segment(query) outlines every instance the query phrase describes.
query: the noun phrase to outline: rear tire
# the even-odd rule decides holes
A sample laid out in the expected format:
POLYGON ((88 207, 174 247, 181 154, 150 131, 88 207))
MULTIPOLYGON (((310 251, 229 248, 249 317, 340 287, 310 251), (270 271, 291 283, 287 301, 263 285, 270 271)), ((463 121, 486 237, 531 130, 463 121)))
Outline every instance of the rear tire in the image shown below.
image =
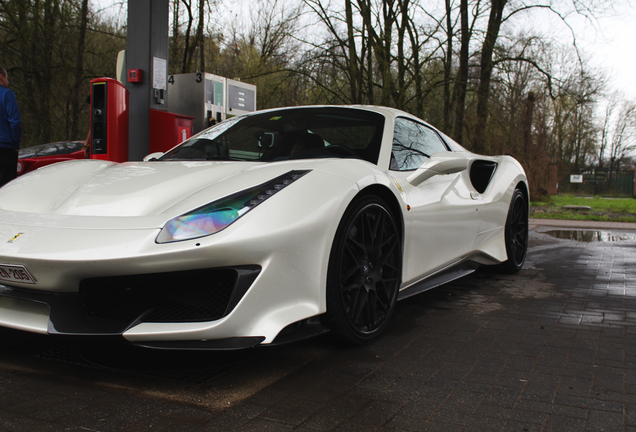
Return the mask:
POLYGON ((353 202, 341 220, 331 250, 327 279, 327 312, 324 317, 324 322, 342 340, 350 344, 364 344, 375 340, 385 329, 395 309, 402 274, 402 248, 398 229, 393 217, 384 202, 378 197, 367 195, 353 202))
POLYGON ((512 274, 519 272, 524 264, 527 252, 529 234, 528 225, 528 205, 525 196, 521 190, 517 188, 514 192, 511 201, 505 227, 505 242, 507 255, 508 259, 496 268, 503 273, 512 274))

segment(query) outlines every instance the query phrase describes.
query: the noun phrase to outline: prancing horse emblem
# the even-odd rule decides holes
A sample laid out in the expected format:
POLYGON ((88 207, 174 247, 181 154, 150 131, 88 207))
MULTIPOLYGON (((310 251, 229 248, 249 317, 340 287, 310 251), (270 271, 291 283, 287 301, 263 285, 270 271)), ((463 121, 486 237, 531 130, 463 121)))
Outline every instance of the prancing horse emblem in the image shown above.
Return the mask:
POLYGON ((19 233, 17 234, 10 239, 9 238, 8 243, 12 243, 16 241, 19 237, 23 235, 25 233, 19 233))

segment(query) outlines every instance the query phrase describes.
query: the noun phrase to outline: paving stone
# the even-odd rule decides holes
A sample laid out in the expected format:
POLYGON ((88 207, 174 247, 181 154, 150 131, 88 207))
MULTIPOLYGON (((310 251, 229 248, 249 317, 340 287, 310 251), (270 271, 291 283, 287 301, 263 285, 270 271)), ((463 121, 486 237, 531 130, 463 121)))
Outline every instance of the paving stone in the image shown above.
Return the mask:
MULTIPOLYGON (((334 345, 328 338, 317 338, 288 348, 276 347, 264 354, 226 357, 239 360, 221 379, 191 384, 157 378, 149 388, 135 371, 110 371, 110 376, 130 384, 110 384, 108 379, 93 377, 100 369, 85 365, 49 368, 53 363, 29 357, 30 369, 11 366, 11 349, 0 350, 0 431, 72 431, 87 430, 139 432, 152 431, 384 431, 592 431, 609 430, 636 431, 636 241, 595 244, 549 238, 537 231, 531 231, 530 249, 524 270, 515 275, 500 275, 484 270, 401 302, 388 334, 372 345, 346 348, 334 345), (287 354, 300 352, 302 361, 274 377, 274 366, 260 369, 269 381, 254 393, 237 396, 228 407, 205 405, 240 389, 244 373, 270 359, 288 360, 287 354)), ((35 338, 31 342, 35 348, 43 339, 35 338)))
POLYGON ((557 398, 560 396, 571 396, 586 397, 590 396, 592 385, 592 380, 581 379, 573 377, 566 376, 561 378, 557 392, 557 398))
POLYGON ((395 417, 402 416, 424 420, 427 420, 431 418, 435 412, 439 410, 446 399, 445 398, 429 397, 415 397, 398 412, 397 412, 395 417))
MULTIPOLYGON (((28 412, 34 418, 47 421, 56 421, 62 418, 82 410, 89 406, 90 402, 85 402, 74 400, 65 400, 64 403, 58 403, 46 406, 33 408, 35 405, 27 404, 31 408, 28 412)), ((16 412, 13 408, 12 406, 12 411, 16 412)))
POLYGON ((624 391, 624 375, 621 373, 615 373, 595 372, 593 386, 593 390, 604 390, 611 391, 620 392, 624 391))
POLYGON ((285 432, 293 430, 294 425, 289 424, 285 423, 281 423, 259 417, 241 426, 240 430, 246 432, 259 432, 263 431, 274 432, 285 432))
POLYGON ((519 400, 523 391, 523 388, 514 388, 493 386, 481 402, 484 404, 496 407, 509 408, 513 408, 519 400))
POLYGON ((584 406, 576 407, 565 405, 560 405, 552 403, 540 402, 522 399, 514 408, 517 409, 541 414, 558 415, 579 418, 586 418, 587 410, 584 406))
POLYGON ((546 429, 545 427, 545 432, 553 432, 576 431, 581 431, 585 430, 585 426, 586 422, 585 419, 568 417, 560 416, 556 415, 552 415, 548 417, 546 429))
POLYGON ((476 415, 463 412, 441 410, 433 416, 431 420, 433 422, 442 423, 487 430, 502 430, 506 423, 505 419, 483 416, 476 415))
MULTIPOLYGON (((417 417, 411 417, 398 414, 389 421, 385 426, 393 430, 423 431, 444 430, 444 429, 440 429, 441 425, 432 423, 431 421, 417 417)), ((451 425, 445 424, 446 428, 451 425)), ((449 430, 453 429, 445 429, 449 430)))
POLYGON ((586 431, 615 431, 623 429, 623 414, 596 410, 590 410, 586 425, 586 431))
POLYGON ((359 424, 383 425, 387 422, 402 408, 403 404, 393 402, 379 401, 370 401, 370 402, 359 411, 353 415, 349 421, 359 424))
MULTIPOLYGON (((543 425, 528 423, 521 422, 510 420, 508 420, 502 430, 506 432, 510 431, 519 432, 519 431, 528 432, 541 432, 545 430, 543 425)), ((560 432, 562 432, 568 429, 561 429, 560 432)))
POLYGON ((55 432, 63 430, 64 428, 52 423, 23 416, 18 417, 14 416, 7 418, 0 416, 0 430, 12 432, 31 432, 35 431, 50 432, 55 432))
POLYGON ((532 424, 543 425, 548 415, 547 413, 534 412, 517 409, 505 408, 482 404, 476 409, 475 414, 485 417, 489 417, 522 423, 527 423, 532 424))
POLYGON ((348 421, 358 410, 347 407, 337 406, 331 405, 310 416, 303 422, 301 426, 307 428, 316 430, 327 431, 333 430, 348 421))
POLYGON ((441 410, 465 413, 473 413, 486 396, 486 393, 481 393, 463 390, 455 390, 444 402, 440 407, 441 410))
POLYGON ((614 412, 623 412, 624 408, 624 403, 606 400, 601 400, 589 397, 563 396, 558 396, 555 401, 555 405, 565 405, 577 408, 599 410, 614 412))
POLYGON ((258 415, 262 419, 270 420, 281 423, 286 423, 297 426, 302 423, 312 415, 309 412, 283 408, 277 407, 270 407, 258 415))

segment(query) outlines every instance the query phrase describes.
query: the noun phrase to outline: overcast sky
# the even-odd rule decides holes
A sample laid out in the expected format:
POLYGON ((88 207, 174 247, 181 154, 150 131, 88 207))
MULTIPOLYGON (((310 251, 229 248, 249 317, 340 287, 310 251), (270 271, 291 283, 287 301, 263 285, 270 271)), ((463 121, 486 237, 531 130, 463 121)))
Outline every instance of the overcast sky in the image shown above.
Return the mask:
POLYGON ((636 99, 636 13, 635 8, 625 8, 625 14, 617 17, 600 19, 601 30, 594 38, 591 31, 583 45, 583 49, 592 55, 596 63, 607 71, 611 78, 610 85, 617 89, 621 89, 631 99, 636 99))

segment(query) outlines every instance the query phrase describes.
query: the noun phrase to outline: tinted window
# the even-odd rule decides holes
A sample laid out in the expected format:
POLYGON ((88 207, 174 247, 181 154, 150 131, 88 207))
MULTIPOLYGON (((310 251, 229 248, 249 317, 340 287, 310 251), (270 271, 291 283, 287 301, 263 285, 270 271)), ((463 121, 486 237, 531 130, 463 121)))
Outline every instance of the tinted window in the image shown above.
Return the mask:
POLYGON ((433 153, 441 151, 449 151, 435 131, 424 125, 405 118, 396 118, 395 123, 391 163, 390 169, 398 171, 412 170, 416 169, 424 163, 433 153))
POLYGON ((332 107, 281 109, 280 110, 235 117, 219 124, 186 141, 172 151, 160 158, 160 160, 236 160, 273 162, 292 159, 330 158, 358 158, 377 163, 385 117, 379 114, 362 110, 332 107))

